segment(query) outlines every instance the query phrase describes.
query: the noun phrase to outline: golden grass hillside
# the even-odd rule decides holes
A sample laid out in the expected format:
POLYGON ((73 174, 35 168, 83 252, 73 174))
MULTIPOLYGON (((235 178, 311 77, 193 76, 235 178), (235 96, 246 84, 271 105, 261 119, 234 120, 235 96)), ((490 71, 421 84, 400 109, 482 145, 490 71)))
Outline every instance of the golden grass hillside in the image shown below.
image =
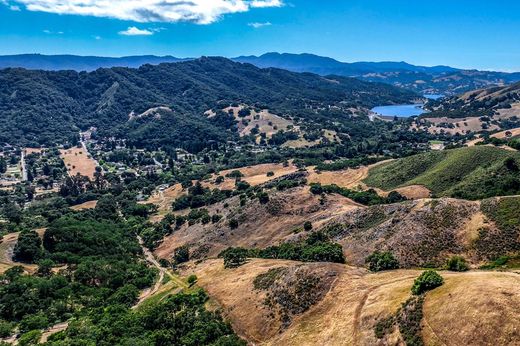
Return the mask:
MULTIPOLYGON (((255 345, 394 345, 403 344, 402 337, 397 329, 380 341, 375 337, 374 328, 377 322, 393 314, 410 296, 410 289, 414 280, 421 272, 417 270, 400 270, 373 274, 361 269, 338 264, 323 263, 305 264, 288 261, 266 260, 253 260, 237 269, 224 269, 221 260, 208 260, 189 268, 187 272, 196 274, 199 279, 198 283, 207 290, 212 299, 220 306, 226 318, 230 320, 237 333, 255 345), (291 318, 288 324, 280 321, 276 305, 267 305, 265 292, 255 288, 255 278, 272 270, 281 268, 289 275, 296 270, 305 270, 323 280, 322 295, 305 311, 291 318)), ((520 308, 520 275, 512 272, 471 272, 462 273, 440 272, 445 280, 444 285, 427 293, 423 310, 422 337, 426 345, 518 345, 519 333, 517 326, 520 308)), ((277 293, 275 288, 270 294, 277 293)))

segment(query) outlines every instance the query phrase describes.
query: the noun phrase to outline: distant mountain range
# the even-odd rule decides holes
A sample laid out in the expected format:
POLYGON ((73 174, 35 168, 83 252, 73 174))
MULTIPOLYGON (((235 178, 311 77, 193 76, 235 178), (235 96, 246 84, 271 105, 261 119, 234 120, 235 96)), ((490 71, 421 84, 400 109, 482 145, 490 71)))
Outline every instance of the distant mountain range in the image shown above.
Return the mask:
MULTIPOLYGON (((452 95, 459 94, 467 91, 495 86, 501 86, 520 81, 520 73, 510 73, 489 71, 467 70, 459 69, 447 66, 437 66, 429 67, 412 65, 405 62, 364 62, 344 63, 331 58, 308 54, 269 53, 259 56, 242 56, 231 59, 243 63, 249 63, 262 68, 272 67, 284 69, 295 72, 310 72, 321 75, 334 75, 352 77, 372 82, 380 82, 412 90, 418 93, 452 95)), ((190 60, 168 56, 161 57, 149 55, 145 56, 133 56, 117 58, 88 56, 60 55, 51 56, 36 54, 0 56, 0 68, 19 67, 30 69, 92 71, 99 68, 122 67, 130 67, 134 68, 147 64, 156 65, 162 63, 169 63, 190 60)))
POLYGON ((12 55, 0 56, 0 68, 13 68, 17 67, 38 70, 48 70, 52 71, 63 70, 88 71, 93 71, 99 68, 124 67, 138 68, 143 65, 148 64, 156 65, 162 63, 169 63, 182 61, 188 59, 181 59, 170 56, 160 56, 146 55, 142 56, 112 57, 83 56, 69 55, 52 55, 30 54, 24 54, 20 55, 12 55))

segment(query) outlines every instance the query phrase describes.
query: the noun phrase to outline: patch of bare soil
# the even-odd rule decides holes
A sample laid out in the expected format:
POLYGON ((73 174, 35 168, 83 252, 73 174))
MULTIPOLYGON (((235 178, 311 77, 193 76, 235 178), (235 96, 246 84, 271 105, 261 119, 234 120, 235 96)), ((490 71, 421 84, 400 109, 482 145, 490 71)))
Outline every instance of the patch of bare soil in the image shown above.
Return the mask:
POLYGON ((79 148, 75 147, 73 148, 60 150, 61 157, 65 164, 68 171, 69 175, 74 176, 78 174, 89 177, 89 178, 93 179, 97 163, 88 153, 84 148, 79 148))
POLYGON ((71 207, 69 208, 76 211, 79 211, 89 209, 94 209, 96 206, 98 201, 96 200, 92 201, 88 201, 71 207))

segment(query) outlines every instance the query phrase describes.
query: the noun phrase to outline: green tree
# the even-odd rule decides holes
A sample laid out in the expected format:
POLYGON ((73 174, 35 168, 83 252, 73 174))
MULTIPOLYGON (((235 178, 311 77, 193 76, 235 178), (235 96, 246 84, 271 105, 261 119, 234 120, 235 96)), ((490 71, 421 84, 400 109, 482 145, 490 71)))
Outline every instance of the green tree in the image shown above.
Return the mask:
POLYGON ((365 259, 365 263, 368 264, 370 270, 375 272, 395 269, 399 268, 399 263, 398 261, 391 252, 382 252, 376 251, 365 259))
POLYGON ((178 247, 174 250, 173 260, 175 264, 178 264, 183 263, 189 261, 189 248, 186 244, 182 246, 178 247))
POLYGON ((442 285, 444 281, 442 277, 436 271, 432 270, 427 270, 422 273, 418 278, 416 278, 412 287, 411 290, 414 295, 419 295, 425 292, 433 289, 442 285))
POLYGON ((18 240, 14 248, 14 260, 27 263, 35 263, 42 255, 42 241, 38 234, 34 231, 24 231, 19 234, 18 240))
POLYGON ((469 270, 469 268, 464 258, 460 256, 453 256, 447 260, 447 264, 446 266, 448 270, 453 271, 461 272, 469 270))
POLYGON ((226 268, 235 268, 240 266, 246 263, 247 259, 248 252, 246 249, 240 248, 230 248, 223 252, 224 266, 226 268))

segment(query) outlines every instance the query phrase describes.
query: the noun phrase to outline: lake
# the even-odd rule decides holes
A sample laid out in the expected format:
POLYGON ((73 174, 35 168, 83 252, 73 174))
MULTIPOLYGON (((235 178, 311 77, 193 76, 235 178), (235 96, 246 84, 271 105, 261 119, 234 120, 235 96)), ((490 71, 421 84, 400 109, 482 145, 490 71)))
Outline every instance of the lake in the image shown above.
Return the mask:
POLYGON ((372 108, 372 112, 376 113, 383 116, 411 117, 420 115, 426 112, 426 111, 422 109, 423 104, 408 104, 406 105, 398 105, 380 106, 372 108))

